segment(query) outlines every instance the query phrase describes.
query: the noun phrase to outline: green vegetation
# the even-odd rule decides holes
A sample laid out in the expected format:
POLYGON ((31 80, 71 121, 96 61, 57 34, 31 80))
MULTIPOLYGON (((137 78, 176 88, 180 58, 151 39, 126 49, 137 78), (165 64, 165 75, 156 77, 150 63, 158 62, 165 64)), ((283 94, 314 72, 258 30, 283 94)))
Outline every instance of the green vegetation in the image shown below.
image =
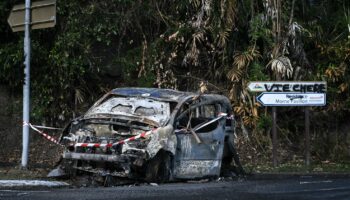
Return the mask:
MULTIPOLYGON (((227 95, 232 102, 237 119, 237 128, 242 156, 248 156, 243 160, 250 164, 255 159, 267 160, 271 155, 271 141, 270 137, 271 121, 269 109, 259 106, 255 100, 255 94, 248 92, 246 88, 249 81, 264 80, 286 80, 291 81, 304 80, 327 81, 327 106, 320 108, 312 108, 311 126, 312 142, 312 157, 319 161, 330 160, 338 162, 349 160, 350 136, 348 123, 350 107, 350 4, 348 0, 309 0, 305 1, 269 0, 264 1, 248 0, 219 0, 140 1, 120 0, 98 1, 79 1, 57 0, 57 23, 56 28, 32 31, 32 111, 31 115, 34 120, 61 127, 64 122, 77 115, 105 92, 115 87, 134 86, 172 88, 196 91, 200 80, 208 81, 208 88, 227 95)), ((0 84, 5 85, 15 95, 21 95, 23 79, 23 32, 13 33, 8 25, 6 20, 13 5, 23 1, 0 1, 0 84)), ((281 145, 280 160, 283 164, 289 156, 303 155, 303 108, 282 108, 278 110, 279 141, 281 145)))

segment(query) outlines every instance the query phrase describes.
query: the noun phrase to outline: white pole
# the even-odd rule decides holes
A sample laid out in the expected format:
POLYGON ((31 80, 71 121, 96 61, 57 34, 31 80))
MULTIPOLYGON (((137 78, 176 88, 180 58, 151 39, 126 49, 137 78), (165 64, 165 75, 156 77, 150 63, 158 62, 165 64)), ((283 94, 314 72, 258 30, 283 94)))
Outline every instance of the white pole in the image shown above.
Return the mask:
POLYGON ((31 1, 29 0, 25 0, 25 27, 24 48, 25 65, 24 74, 23 96, 23 120, 24 124, 23 129, 23 143, 22 154, 21 167, 25 169, 26 168, 28 167, 29 137, 29 126, 25 123, 29 123, 30 117, 30 62, 31 49, 30 32, 30 24, 31 20, 30 16, 31 8, 31 1))

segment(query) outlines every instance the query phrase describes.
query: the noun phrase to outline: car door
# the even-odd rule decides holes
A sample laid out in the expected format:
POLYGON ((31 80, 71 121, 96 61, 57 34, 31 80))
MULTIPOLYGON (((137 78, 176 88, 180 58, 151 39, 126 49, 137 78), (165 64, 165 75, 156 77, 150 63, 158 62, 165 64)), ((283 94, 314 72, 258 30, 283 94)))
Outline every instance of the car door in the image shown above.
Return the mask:
POLYGON ((223 152, 225 132, 225 117, 219 116, 221 109, 220 103, 211 101, 207 103, 205 101, 197 100, 197 101, 186 104, 180 110, 179 118, 175 126, 175 132, 177 139, 177 148, 174 166, 174 178, 196 178, 208 176, 218 176, 220 172, 221 163, 223 152))

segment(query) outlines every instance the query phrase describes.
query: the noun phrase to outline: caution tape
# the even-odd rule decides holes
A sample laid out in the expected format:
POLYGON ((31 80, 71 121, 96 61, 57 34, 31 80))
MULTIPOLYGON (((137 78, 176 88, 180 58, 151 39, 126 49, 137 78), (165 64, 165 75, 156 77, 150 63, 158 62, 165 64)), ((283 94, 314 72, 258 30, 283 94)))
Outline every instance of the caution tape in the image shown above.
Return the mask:
POLYGON ((109 148, 112 147, 113 144, 111 143, 103 143, 105 144, 101 143, 77 143, 73 146, 76 147, 88 147, 103 148, 107 148, 105 147, 109 148))
MULTIPOLYGON (((77 143, 73 146, 76 148, 77 147, 86 147, 103 148, 110 148, 110 147, 126 143, 130 141, 133 141, 140 138, 144 138, 149 135, 153 133, 153 131, 157 130, 157 128, 146 132, 144 132, 136 136, 131 137, 117 142, 115 143, 77 143)), ((195 129, 197 130, 203 127, 220 119, 223 117, 225 117, 231 119, 234 117, 232 115, 228 117, 227 113, 219 113, 217 118, 215 118, 208 122, 197 128, 195 129)), ((175 132, 177 131, 176 129, 175 132)))
POLYGON ((62 130, 62 128, 48 127, 47 126, 33 125, 34 127, 42 129, 53 130, 62 130))
MULTIPOLYGON (((64 146, 60 144, 58 140, 57 140, 53 137, 42 131, 36 128, 35 126, 28 122, 23 122, 23 126, 28 126, 32 129, 38 133, 46 139, 58 145, 62 146, 64 146)), ((51 128, 50 126, 49 128, 51 128)))
MULTIPOLYGON (((86 147, 105 148, 110 148, 110 147, 122 144, 139 139, 140 138, 144 138, 153 133, 153 132, 158 129, 155 129, 151 130, 129 138, 113 143, 77 143, 73 146, 76 147, 86 147)), ((27 122, 23 122, 23 126, 28 126, 35 131, 41 135, 46 139, 52 142, 61 146, 63 146, 64 145, 60 144, 58 140, 44 132, 38 129, 39 128, 55 130, 60 130, 60 128, 57 128, 49 127, 32 125, 31 123, 27 122)), ((234 119, 233 115, 229 116, 225 113, 219 113, 217 118, 214 119, 204 124, 200 127, 197 128, 197 130, 208 124, 209 124, 222 118, 222 117, 226 117, 228 119, 234 119)))
POLYGON ((234 119, 234 115, 229 115, 226 113, 222 113, 221 111, 218 115, 218 117, 226 117, 226 119, 234 119))

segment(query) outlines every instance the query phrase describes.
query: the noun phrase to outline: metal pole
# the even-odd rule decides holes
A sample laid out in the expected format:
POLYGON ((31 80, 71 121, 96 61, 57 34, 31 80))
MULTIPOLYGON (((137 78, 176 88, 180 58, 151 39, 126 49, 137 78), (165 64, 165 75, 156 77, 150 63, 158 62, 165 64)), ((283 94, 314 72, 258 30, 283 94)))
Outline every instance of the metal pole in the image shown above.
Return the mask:
POLYGON ((273 163, 273 167, 277 167, 278 164, 277 159, 277 132, 276 127, 277 127, 276 123, 277 119, 276 108, 275 106, 273 107, 272 108, 272 122, 273 120, 272 129, 272 151, 273 163))
POLYGON ((23 96, 23 124, 24 122, 22 139, 23 139, 21 167, 25 169, 28 165, 29 139, 29 126, 24 123, 29 123, 30 117, 29 113, 30 111, 30 57, 31 53, 30 30, 30 24, 31 18, 30 20, 31 5, 31 1, 29 0, 25 0, 25 27, 24 48, 24 54, 25 60, 24 65, 25 63, 24 74, 23 96))
POLYGON ((305 107, 305 163, 308 168, 310 165, 310 126, 309 111, 309 107, 305 107))

